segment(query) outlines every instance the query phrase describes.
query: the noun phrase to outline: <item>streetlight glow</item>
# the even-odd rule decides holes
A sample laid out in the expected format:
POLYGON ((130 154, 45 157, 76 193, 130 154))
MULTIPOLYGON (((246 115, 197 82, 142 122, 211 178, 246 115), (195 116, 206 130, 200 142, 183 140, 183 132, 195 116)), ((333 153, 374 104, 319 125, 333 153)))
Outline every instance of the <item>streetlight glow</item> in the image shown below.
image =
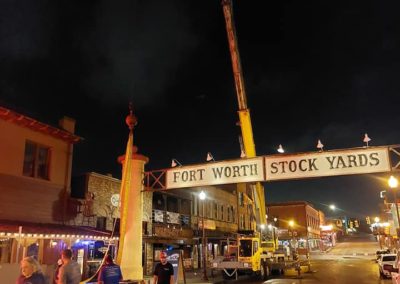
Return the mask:
POLYGON ((390 176, 389 180, 388 181, 389 187, 393 189, 398 187, 398 181, 394 176, 390 176))
POLYGON ((289 226, 292 227, 294 226, 294 221, 292 220, 289 221, 289 226))
POLYGON ((334 204, 332 204, 328 207, 332 210, 335 210, 336 208, 334 204))
POLYGON ((375 223, 379 223, 380 219, 379 217, 375 217, 374 219, 375 223))
POLYGON ((199 194, 200 201, 201 200, 205 200, 206 198, 206 193, 203 191, 202 190, 199 194))

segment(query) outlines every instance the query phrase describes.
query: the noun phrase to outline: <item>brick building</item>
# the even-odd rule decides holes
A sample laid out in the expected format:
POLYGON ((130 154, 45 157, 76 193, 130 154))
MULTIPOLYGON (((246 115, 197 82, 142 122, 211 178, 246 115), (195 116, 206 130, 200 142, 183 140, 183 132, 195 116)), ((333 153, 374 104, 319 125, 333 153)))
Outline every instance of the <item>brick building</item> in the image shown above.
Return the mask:
POLYGON ((269 221, 276 218, 276 226, 278 229, 278 237, 281 243, 285 243, 289 246, 289 242, 294 242, 298 248, 312 250, 320 248, 320 228, 321 222, 324 218, 323 212, 314 208, 313 205, 305 201, 291 201, 293 202, 271 203, 267 204, 267 212, 269 221))

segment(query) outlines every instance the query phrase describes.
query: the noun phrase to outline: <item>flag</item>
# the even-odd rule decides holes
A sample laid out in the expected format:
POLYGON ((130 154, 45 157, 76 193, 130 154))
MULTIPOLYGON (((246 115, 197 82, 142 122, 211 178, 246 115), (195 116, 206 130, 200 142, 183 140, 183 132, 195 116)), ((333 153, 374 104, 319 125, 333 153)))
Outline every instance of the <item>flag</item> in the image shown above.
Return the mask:
POLYGON ((129 199, 129 193, 131 186, 132 151, 133 145, 133 132, 134 131, 130 130, 129 136, 126 148, 125 157, 123 164, 123 168, 121 185, 120 192, 121 207, 120 212, 120 233, 118 253, 116 263, 120 264, 122 259, 123 251, 124 238, 126 229, 126 219, 128 212, 127 203, 129 199))

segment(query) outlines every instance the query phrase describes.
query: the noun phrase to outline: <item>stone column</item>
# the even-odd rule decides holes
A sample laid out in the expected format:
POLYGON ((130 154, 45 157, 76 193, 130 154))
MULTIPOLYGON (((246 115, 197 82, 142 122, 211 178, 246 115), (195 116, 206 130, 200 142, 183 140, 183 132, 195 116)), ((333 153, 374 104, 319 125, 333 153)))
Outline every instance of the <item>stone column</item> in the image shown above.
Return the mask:
MULTIPOLYGON (((122 259, 120 264, 124 279, 140 280, 143 279, 142 254, 142 230, 143 208, 143 183, 142 183, 144 172, 144 166, 147 162, 148 158, 142 155, 135 153, 134 152, 131 158, 132 167, 131 176, 131 187, 129 190, 129 199, 126 205, 128 209, 128 212, 126 222, 126 230, 124 242, 122 247, 123 251, 122 259)), ((123 163, 124 156, 120 159, 123 163)))

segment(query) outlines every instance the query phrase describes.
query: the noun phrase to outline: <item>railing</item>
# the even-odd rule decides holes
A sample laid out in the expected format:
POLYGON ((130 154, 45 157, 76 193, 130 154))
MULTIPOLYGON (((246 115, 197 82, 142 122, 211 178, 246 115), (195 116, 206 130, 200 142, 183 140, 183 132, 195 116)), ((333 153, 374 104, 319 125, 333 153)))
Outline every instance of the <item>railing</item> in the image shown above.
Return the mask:
POLYGON ((191 225, 191 220, 190 215, 172 212, 161 210, 153 209, 152 212, 152 219, 153 223, 157 223, 172 224, 179 225, 183 227, 190 227, 191 225))
POLYGON ((165 170, 158 170, 146 172, 144 174, 143 184, 146 191, 151 190, 165 190, 166 188, 166 172, 167 170, 163 169, 165 170))

